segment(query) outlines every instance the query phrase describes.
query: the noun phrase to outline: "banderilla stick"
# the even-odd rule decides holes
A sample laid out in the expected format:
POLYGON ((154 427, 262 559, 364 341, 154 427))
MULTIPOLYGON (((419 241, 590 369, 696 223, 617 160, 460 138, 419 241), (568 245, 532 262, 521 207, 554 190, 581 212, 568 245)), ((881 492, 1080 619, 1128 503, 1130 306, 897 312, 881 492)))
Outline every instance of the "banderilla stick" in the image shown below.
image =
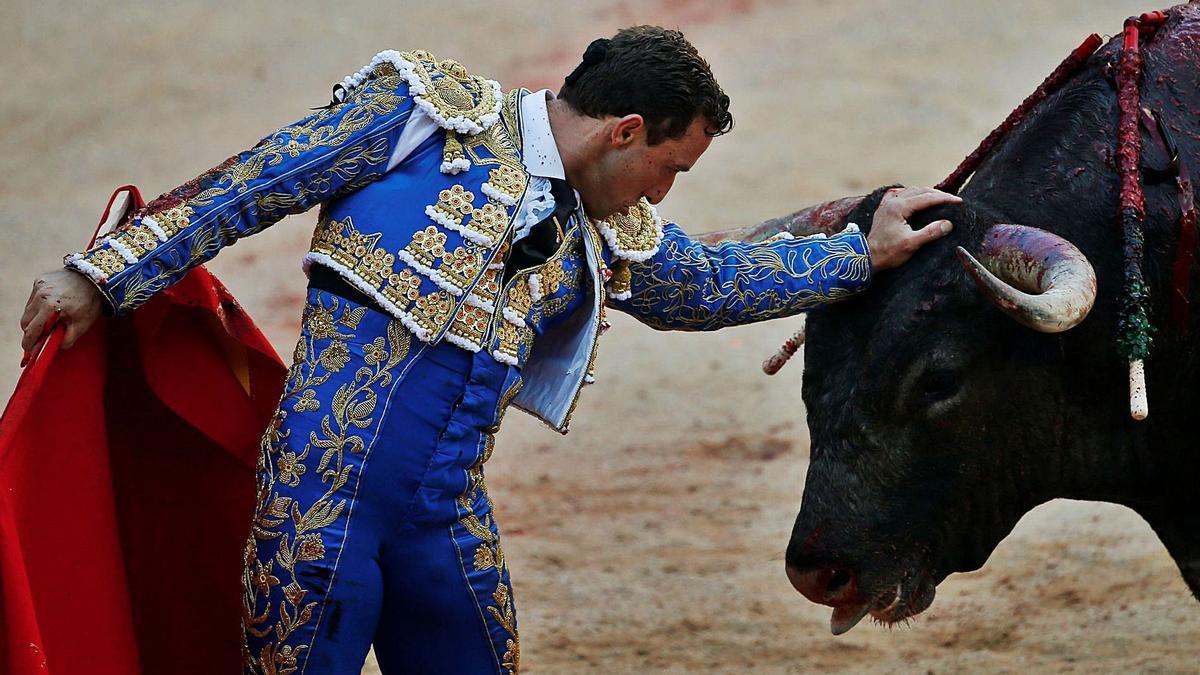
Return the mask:
POLYGON ((763 371, 768 375, 774 375, 783 367, 805 342, 805 326, 807 325, 802 323, 800 328, 787 340, 782 344, 778 350, 763 362, 762 367, 763 371))

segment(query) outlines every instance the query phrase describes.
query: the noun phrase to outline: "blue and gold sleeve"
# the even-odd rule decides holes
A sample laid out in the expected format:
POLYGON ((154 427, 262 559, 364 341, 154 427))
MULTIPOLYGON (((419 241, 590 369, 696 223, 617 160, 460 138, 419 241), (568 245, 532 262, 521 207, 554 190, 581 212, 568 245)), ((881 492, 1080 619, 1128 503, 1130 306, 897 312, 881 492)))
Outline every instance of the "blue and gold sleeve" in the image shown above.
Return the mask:
POLYGON ((157 198, 86 251, 66 256, 63 264, 92 278, 118 315, 134 309, 237 240, 258 232, 286 216, 307 210, 314 205, 356 189, 381 177, 387 170, 390 155, 413 108, 408 81, 389 66, 383 66, 341 101, 277 132, 193 180, 157 198))
POLYGON ((663 223, 661 240, 653 255, 641 261, 627 263, 627 270, 621 270, 622 260, 613 265, 618 277, 610 287, 608 306, 629 314, 655 329, 705 331, 793 315, 818 305, 844 299, 868 287, 873 275, 865 236, 852 227, 837 235, 793 238, 788 235, 778 236, 761 243, 729 241, 710 246, 689 238, 675 223, 663 223))

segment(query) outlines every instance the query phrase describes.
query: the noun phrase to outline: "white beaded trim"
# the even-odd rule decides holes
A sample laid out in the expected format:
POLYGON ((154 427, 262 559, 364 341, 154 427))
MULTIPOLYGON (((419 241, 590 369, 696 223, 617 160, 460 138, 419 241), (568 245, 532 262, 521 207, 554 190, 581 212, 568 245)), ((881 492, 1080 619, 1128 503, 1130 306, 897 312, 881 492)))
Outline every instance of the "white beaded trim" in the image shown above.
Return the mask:
POLYGON ((116 251, 130 264, 136 264, 139 259, 135 253, 125 245, 114 238, 106 238, 103 243, 107 243, 112 249, 116 251))
POLYGON ((469 170, 471 166, 470 162, 464 158, 457 158, 450 161, 443 161, 440 167, 440 172, 449 175, 456 175, 462 172, 469 170))
POLYGON ((484 182, 480 188, 482 193, 486 196, 502 204, 507 207, 511 207, 517 205, 517 199, 509 194, 505 193, 493 185, 489 182, 484 182))
POLYGON ((478 352, 483 349, 482 345, 474 342, 464 337, 448 331, 444 336, 447 341, 454 345, 471 352, 478 352))
POLYGON ((376 67, 385 62, 393 65, 401 76, 406 79, 415 103, 440 127, 471 135, 477 134, 489 128, 499 120, 503 101, 503 92, 499 83, 494 80, 484 79, 485 84, 492 88, 495 103, 493 112, 482 115, 477 121, 460 115, 447 119, 439 113, 434 105, 423 96, 427 93, 426 87, 415 71, 418 66, 403 58, 397 50, 385 50, 380 52, 365 66, 357 72, 344 78, 341 83, 347 94, 362 85, 376 67))
POLYGON ((518 362, 516 358, 497 350, 493 350, 491 355, 498 362, 508 365, 516 366, 518 362))
POLYGON ((64 265, 77 270, 85 274, 94 281, 98 283, 107 283, 107 275, 99 268, 87 261, 81 253, 74 253, 64 258, 64 265))
POLYGON ((479 308, 489 314, 493 314, 495 311, 495 305, 491 302, 478 296, 472 292, 467 294, 465 301, 466 304, 479 308))
POLYGON ((536 303, 542 299, 543 295, 540 277, 537 273, 532 273, 528 278, 528 284, 532 301, 536 303))
POLYGON ((396 253, 397 257, 428 278, 441 288, 449 292, 455 296, 461 296, 464 292, 462 288, 447 279, 437 271, 420 262, 410 253, 406 250, 401 250, 396 253))
POLYGON ((394 316, 420 340, 429 343, 433 336, 413 318, 411 314, 401 309, 375 288, 359 279, 351 270, 334 260, 326 254, 311 252, 306 254, 302 262, 305 270, 309 269, 313 263, 319 263, 337 271, 344 280, 363 292, 369 295, 383 308, 394 316))
POLYGON ((652 217, 655 230, 655 242, 653 247, 644 251, 628 251, 620 247, 618 243, 618 232, 605 221, 601 220, 596 223, 599 230, 615 257, 634 262, 643 262, 657 254, 664 235, 662 221, 654 207, 647 202, 646 205, 652 217))
POLYGON ((425 212, 435 223, 458 233, 465 239, 473 243, 488 248, 495 246, 495 239, 471 229, 455 221, 445 214, 441 212, 434 206, 430 205, 425 208, 425 212))
POLYGON ((146 215, 141 218, 141 224, 145 226, 149 229, 157 236, 160 241, 164 242, 168 240, 169 238, 167 234, 159 225, 153 217, 149 215, 146 215))
POLYGON ((526 326, 524 317, 508 306, 505 306, 501 308, 503 316, 505 319, 514 325, 522 328, 526 326))

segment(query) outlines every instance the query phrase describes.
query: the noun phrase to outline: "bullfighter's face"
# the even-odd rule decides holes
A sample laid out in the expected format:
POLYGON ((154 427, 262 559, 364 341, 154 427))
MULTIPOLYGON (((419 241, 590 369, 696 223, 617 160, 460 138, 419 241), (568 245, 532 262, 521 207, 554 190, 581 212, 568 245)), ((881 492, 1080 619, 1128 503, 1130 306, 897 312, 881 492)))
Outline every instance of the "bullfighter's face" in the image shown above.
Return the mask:
POLYGON ((653 145, 647 144, 647 128, 640 115, 628 115, 622 118, 612 118, 605 127, 606 139, 605 147, 581 174, 572 178, 572 182, 581 195, 586 210, 592 218, 602 219, 627 210, 644 197, 652 204, 657 204, 668 194, 678 174, 690 170, 714 140, 707 132, 707 124, 703 117, 697 117, 681 137, 666 139, 653 145))

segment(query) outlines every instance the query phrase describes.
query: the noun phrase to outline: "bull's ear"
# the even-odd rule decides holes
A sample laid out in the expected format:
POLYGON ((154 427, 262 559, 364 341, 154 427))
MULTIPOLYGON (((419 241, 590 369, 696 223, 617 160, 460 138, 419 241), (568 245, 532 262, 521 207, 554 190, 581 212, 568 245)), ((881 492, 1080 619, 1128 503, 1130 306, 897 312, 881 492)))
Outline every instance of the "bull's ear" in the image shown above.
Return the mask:
POLYGON ((957 247, 958 258, 986 298, 1019 323, 1040 332, 1055 333, 1065 331, 1077 325, 1087 316, 1095 302, 1097 284, 1094 270, 1084 254, 1070 242, 1050 232, 1032 227, 1010 224, 999 224, 991 227, 984 235, 979 260, 962 247, 957 247))

